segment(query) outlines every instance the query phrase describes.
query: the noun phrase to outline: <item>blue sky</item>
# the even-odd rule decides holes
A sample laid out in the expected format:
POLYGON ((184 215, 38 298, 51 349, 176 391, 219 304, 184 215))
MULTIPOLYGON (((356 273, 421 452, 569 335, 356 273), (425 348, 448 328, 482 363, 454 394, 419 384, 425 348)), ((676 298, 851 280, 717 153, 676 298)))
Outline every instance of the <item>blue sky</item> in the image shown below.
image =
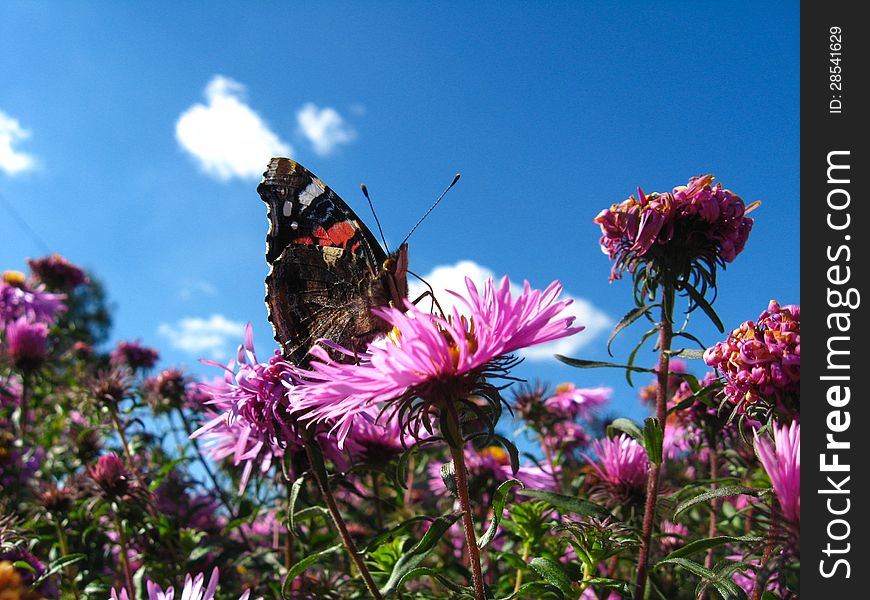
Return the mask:
MULTIPOLYGON (((254 190, 270 155, 286 153, 311 169, 368 219, 358 183, 367 183, 389 241, 398 242, 458 170, 463 180, 411 238, 411 269, 425 276, 440 266, 438 281, 454 281, 458 272, 506 274, 540 287, 560 278, 589 326, 569 354, 604 360, 606 328, 632 307, 629 281, 608 284, 609 260, 598 250, 598 228, 590 222, 600 210, 636 191, 666 190, 708 171, 747 201, 763 200, 747 249, 721 276, 717 309, 727 327, 756 317, 770 299, 799 303, 799 45, 798 2, 492 3, 226 3, 11 2, 0 3, 0 193, 50 247, 102 277, 116 306, 114 339, 139 338, 161 350, 164 365, 181 364, 210 375, 195 358, 228 356, 244 322, 252 321, 262 357, 273 348, 263 302, 265 207, 254 190)), ((535 355, 520 367, 522 377, 616 387, 614 411, 639 418, 644 413, 619 372, 579 371, 535 355)), ((45 254, 40 244, 18 226, 3 203, 0 269, 23 269, 25 257, 45 254)), ((699 314, 692 329, 711 345, 719 336, 699 314)), ((615 346, 617 360, 624 360, 636 329, 615 346)))

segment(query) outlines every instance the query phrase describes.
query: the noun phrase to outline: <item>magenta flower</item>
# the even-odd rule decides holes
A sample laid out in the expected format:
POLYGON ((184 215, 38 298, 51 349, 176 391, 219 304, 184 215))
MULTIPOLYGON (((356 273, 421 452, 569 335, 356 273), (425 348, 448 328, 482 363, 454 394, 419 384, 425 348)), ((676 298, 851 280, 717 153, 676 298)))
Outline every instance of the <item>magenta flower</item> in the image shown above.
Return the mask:
POLYGON ((16 272, 5 272, 0 283, 0 331, 10 322, 23 317, 32 322, 50 325, 54 323, 59 313, 67 309, 62 300, 66 297, 61 294, 54 294, 46 292, 43 286, 28 286, 23 274, 16 272))
POLYGON ((64 291, 70 291, 79 286, 88 282, 88 278, 82 269, 71 263, 61 255, 55 254, 38 259, 28 259, 27 261, 32 273, 37 279, 53 289, 64 291))
POLYGON ((22 371, 31 372, 36 370, 44 363, 48 356, 48 327, 43 323, 28 321, 26 317, 21 317, 7 324, 5 334, 6 338, 5 351, 15 366, 22 371))
POLYGON ((129 491, 133 484, 133 479, 131 474, 117 454, 113 453, 109 453, 100 457, 95 465, 87 467, 88 472, 107 498, 119 498, 129 491))
POLYGON ((602 235, 600 242, 602 251, 615 261, 610 280, 619 279, 624 269, 634 274, 641 263, 654 262, 660 272, 671 271, 687 280, 699 261, 705 263, 708 267, 733 261, 743 249, 754 221, 746 216, 755 206, 746 208, 740 198, 719 184, 713 185, 713 175, 691 178, 686 186, 680 186, 667 193, 646 194, 638 188, 638 197, 633 196, 602 211, 593 221, 600 226, 602 235))
POLYGON ((389 419, 384 415, 379 416, 376 410, 371 410, 367 413, 360 414, 354 421, 348 435, 345 445, 350 456, 372 465, 384 465, 401 454, 416 441, 414 437, 405 433, 396 419, 389 419))
POLYGON ((799 526, 800 520, 800 424, 794 420, 790 425, 779 427, 773 424, 773 443, 766 437, 759 437, 756 433, 755 446, 758 457, 770 479, 781 508, 783 517, 792 525, 799 526))
POLYGON ((159 354, 156 350, 147 347, 136 341, 120 341, 110 355, 110 361, 113 366, 126 366, 135 371, 139 369, 149 369, 156 365, 159 358, 159 354))
MULTIPOLYGON (((207 585, 205 582, 203 573, 196 574, 193 578, 190 574, 186 574, 184 585, 179 600, 214 600, 219 578, 219 570, 216 566, 212 572, 207 585)), ((146 585, 148 594, 148 600, 174 600, 175 596, 174 588, 171 586, 164 591, 152 581, 148 580, 146 585)), ((250 590, 246 590, 237 600, 247 600, 250 596, 250 590)))
POLYGON ((554 394, 545 400, 544 405, 547 410, 565 418, 574 419, 581 416, 588 417, 592 412, 608 403, 614 390, 608 387, 586 388, 577 388, 574 384, 568 383, 556 387, 554 394))
POLYGON ((646 451, 636 440, 624 433, 614 438, 606 438, 593 441, 593 448, 598 460, 593 460, 588 455, 583 455, 597 474, 608 498, 618 501, 632 501, 642 497, 645 489, 648 463, 646 451))
POLYGON ((542 446, 550 450, 557 450, 567 452, 572 452, 589 444, 590 440, 585 428, 577 422, 571 421, 560 420, 551 425, 547 425, 542 432, 540 439, 542 446))
POLYGON ((760 401, 774 403, 788 412, 796 412, 800 385, 800 307, 796 305, 781 306, 775 300, 771 300, 766 311, 762 312, 757 321, 747 321, 730 333, 727 339, 706 350, 704 354, 705 363, 721 372, 725 380, 724 394, 728 401, 744 410, 760 401))
MULTIPOLYGON (((380 403, 395 403, 407 406, 417 397, 423 401, 414 408, 416 427, 429 424, 430 411, 446 402, 463 401, 478 392, 482 381, 488 376, 503 375, 514 361, 509 355, 519 349, 565 337, 580 331, 583 327, 571 327, 574 317, 561 315, 571 300, 557 301, 562 286, 556 281, 544 291, 531 290, 527 282, 523 292, 514 299, 511 295, 508 278, 504 278, 498 288, 491 279, 485 282, 482 296, 470 279, 466 280, 469 295, 467 299, 455 294, 467 307, 471 317, 465 319, 455 308, 452 317, 448 319, 426 313, 409 303, 406 313, 392 307, 372 311, 395 328, 385 343, 372 343, 358 365, 332 362, 323 350, 314 350, 319 360, 312 361, 312 370, 302 374, 306 382, 290 391, 292 409, 301 419, 330 424, 342 447, 356 415, 380 403)), ((408 425, 412 419, 408 417, 402 425, 408 425)))

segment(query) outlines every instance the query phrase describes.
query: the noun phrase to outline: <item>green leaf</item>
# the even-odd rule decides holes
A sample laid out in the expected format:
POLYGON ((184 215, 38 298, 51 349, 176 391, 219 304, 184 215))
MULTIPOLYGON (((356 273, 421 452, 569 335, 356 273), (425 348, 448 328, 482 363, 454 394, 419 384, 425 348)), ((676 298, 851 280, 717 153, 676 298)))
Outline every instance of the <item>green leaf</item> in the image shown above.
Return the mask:
MULTIPOLYGON (((700 307, 721 333, 725 331, 724 326, 713 308, 709 303, 695 288, 690 285, 686 285, 681 289, 686 292, 696 306, 700 307)), ((694 308, 693 306, 690 311, 694 308)))
POLYGON ((623 598, 632 598, 633 595, 633 591, 630 584, 625 581, 601 577, 589 578, 583 581, 595 588, 611 589, 623 598))
POLYGON ((400 587, 409 581, 423 576, 427 576, 436 580, 448 589, 454 592, 459 592, 463 590, 463 586, 456 583, 441 574, 440 570, 428 567, 418 567, 409 571, 402 576, 399 582, 400 587))
POLYGON ((548 502, 558 510, 563 513, 572 513, 584 516, 604 516, 610 514, 607 509, 595 503, 572 496, 541 490, 536 490, 522 489, 517 492, 518 494, 531 497, 548 502))
POLYGON ((571 581, 558 562, 544 557, 536 557, 530 561, 529 565, 545 580, 559 589, 565 595, 572 598, 576 596, 571 581))
MULTIPOLYGON (((634 365, 637 354, 640 350, 653 335, 659 333, 658 327, 655 327, 645 332, 641 339, 629 355, 627 366, 633 367, 634 365)), ((631 375, 632 371, 626 369, 625 374, 627 382, 630 386, 633 386, 631 375)))
POLYGON ((697 504, 721 497, 726 497, 742 495, 747 495, 759 497, 769 492, 769 488, 752 488, 741 486, 723 486, 703 493, 679 504, 674 511, 674 518, 689 508, 697 504))
POLYGON ((543 581, 534 581, 523 584, 516 592, 498 600, 512 600, 524 597, 531 592, 538 592, 533 598, 541 598, 545 592, 557 595, 559 599, 564 599, 565 596, 558 587, 543 581))
POLYGON ((423 522, 431 522, 433 519, 427 516, 415 516, 404 521, 388 530, 376 536, 364 547, 359 550, 360 554, 365 554, 375 549, 386 540, 397 537, 400 534, 407 530, 413 525, 423 522))
POLYGON ((629 370, 634 372, 651 373, 655 373, 655 369, 638 367, 631 365, 624 365, 602 361, 596 361, 581 359, 567 357, 557 354, 555 358, 566 364, 579 368, 617 368, 629 370))
POLYGON ((398 559, 388 580, 381 591, 384 596, 395 592, 401 580, 407 573, 416 568, 435 546, 443 535, 461 516, 461 511, 440 516, 432 522, 430 527, 419 541, 398 559))
POLYGON ((617 418, 607 426, 607 432, 609 436, 612 430, 622 431, 634 439, 639 442, 643 442, 643 432, 637 424, 631 420, 626 418, 617 418))
POLYGON ((508 439, 498 434, 493 433, 492 437, 496 439, 505 449, 508 453, 510 459, 512 471, 514 475, 518 472, 519 466, 519 453, 517 447, 508 439))
POLYGON ((288 498, 288 505, 287 509, 289 528, 292 533, 297 536, 301 534, 296 527, 296 517, 295 506, 302 488, 304 484, 307 473, 303 473, 293 481, 288 498))
POLYGON ((493 514, 492 519, 486 532, 482 535, 478 541, 478 547, 482 549, 486 547, 495 537, 500 523, 503 517, 504 509, 510 490, 517 486, 523 489, 523 485, 518 479, 510 479, 500 484, 494 494, 492 505, 493 514))
POLYGON ((652 417, 647 417, 644 422, 645 426, 643 432, 644 447, 651 462, 657 465, 661 465, 663 458, 663 430, 656 418, 652 417))
POLYGON ((674 350, 669 350, 667 353, 672 357, 677 357, 689 359, 703 359, 704 354, 705 350, 700 349, 688 348, 681 348, 674 350))
POLYGON ((611 345, 613 341, 620 332, 654 307, 660 306, 658 303, 649 305, 637 307, 626 313, 613 329, 607 341, 607 350, 609 355, 613 356, 611 349, 611 345))
POLYGON ((307 556, 295 564, 289 569, 282 585, 281 593, 284 600, 292 597, 287 595, 294 579, 300 575, 310 566, 326 556, 342 549, 342 544, 338 543, 326 549, 307 556))
POLYGON ((671 552, 664 560, 675 558, 684 558, 693 554, 706 551, 711 548, 717 547, 729 543, 755 543, 763 541, 764 537, 750 536, 728 536, 725 535, 697 540, 687 544, 671 552))
POLYGON ((668 564, 672 564, 685 569, 690 572, 698 576, 702 579, 702 589, 704 584, 711 585, 715 588, 725 600, 738 600, 746 597, 741 589, 728 578, 723 578, 722 575, 715 573, 699 564, 683 558, 674 558, 660 561, 657 566, 668 564))

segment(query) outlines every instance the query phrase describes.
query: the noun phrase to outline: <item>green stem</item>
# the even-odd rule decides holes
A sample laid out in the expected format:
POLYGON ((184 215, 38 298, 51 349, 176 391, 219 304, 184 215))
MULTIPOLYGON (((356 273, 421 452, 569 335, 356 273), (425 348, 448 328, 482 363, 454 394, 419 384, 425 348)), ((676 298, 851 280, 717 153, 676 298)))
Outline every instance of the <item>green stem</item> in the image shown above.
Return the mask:
POLYGON ((316 466, 317 461, 311 447, 313 440, 309 440, 304 444, 315 478, 326 503, 328 511, 339 534, 348 556, 356 566, 371 596, 376 600, 384 600, 362 557, 359 553, 348 531, 328 482, 316 466))
POLYGON ((130 569, 128 558, 126 537, 122 522, 117 512, 115 513, 115 522, 118 534, 120 551, 119 552, 119 561, 125 580, 127 588, 131 598, 136 597, 132 575, 130 569))
MULTIPOLYGON (((69 555, 67 539, 59 522, 55 521, 55 527, 60 548, 61 557, 65 557, 69 555)), ((79 594, 74 582, 74 573, 72 565, 67 565, 64 569, 65 574, 75 597, 78 600, 79 594)))
MULTIPOLYGON (((513 590, 513 594, 515 595, 518 593, 523 581, 524 569, 520 567, 517 571, 514 589, 513 590)), ((523 563, 527 563, 530 553, 530 548, 528 543, 523 543, 523 549, 521 558, 523 563)))
POLYGON ((30 401, 31 390, 30 381, 30 374, 25 370, 22 374, 22 382, 20 406, 20 417, 19 421, 20 437, 22 442, 26 441, 28 421, 28 412, 30 401))
MULTIPOLYGON (((659 325, 659 361, 657 371, 658 386, 656 401, 656 414, 663 436, 666 426, 669 374, 669 353, 673 336, 673 310, 675 295, 673 287, 665 285, 662 292, 661 321, 659 325)), ((661 466, 650 461, 646 489, 646 498, 634 596, 635 600, 643 600, 645 594, 648 575, 648 564, 658 495, 661 466)))
MULTIPOLYGON (((485 587, 482 573, 480 551, 478 547, 472 516, 472 508, 470 502, 464 454, 464 447, 455 448, 451 446, 450 449, 454 466, 456 482, 456 490, 462 512, 462 519, 469 565, 471 571, 476 600, 486 600, 485 587)), ((447 401, 446 405, 449 412, 449 424, 454 430, 453 439, 462 439, 461 427, 456 409, 452 402, 447 401)))

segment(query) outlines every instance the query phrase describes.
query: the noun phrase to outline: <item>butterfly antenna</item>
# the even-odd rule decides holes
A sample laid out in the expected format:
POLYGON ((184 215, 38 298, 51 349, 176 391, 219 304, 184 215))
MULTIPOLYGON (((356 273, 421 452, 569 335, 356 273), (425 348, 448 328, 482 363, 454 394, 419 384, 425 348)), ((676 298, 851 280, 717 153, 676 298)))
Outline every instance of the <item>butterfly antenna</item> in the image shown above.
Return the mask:
POLYGON ((389 249, 380 223, 372 202, 369 195, 366 185, 361 183, 361 189, 364 195, 368 202, 373 215, 387 254, 389 254, 389 249))
POLYGON ((403 245, 419 226, 428 216, 440 202, 450 189, 459 181, 461 174, 457 173, 450 184, 445 189, 431 206, 412 228, 408 234, 407 234, 402 242, 403 245))

